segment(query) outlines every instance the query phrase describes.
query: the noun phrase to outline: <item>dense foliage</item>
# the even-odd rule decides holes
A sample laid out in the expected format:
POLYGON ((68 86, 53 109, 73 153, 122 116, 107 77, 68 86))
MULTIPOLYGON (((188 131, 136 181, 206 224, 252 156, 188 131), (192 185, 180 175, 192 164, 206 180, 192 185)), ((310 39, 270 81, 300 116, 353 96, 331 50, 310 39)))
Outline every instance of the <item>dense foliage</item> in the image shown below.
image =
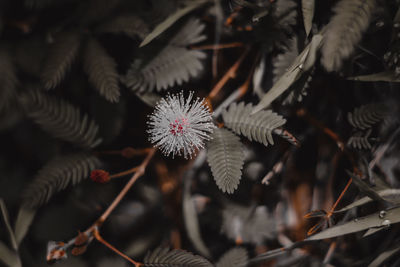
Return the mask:
POLYGON ((399 266, 400 178, 399 118, 400 88, 400 2, 396 0, 122 0, 2 0, 0 4, 0 250, 0 266, 44 266, 55 261, 58 266, 320 266, 399 266))

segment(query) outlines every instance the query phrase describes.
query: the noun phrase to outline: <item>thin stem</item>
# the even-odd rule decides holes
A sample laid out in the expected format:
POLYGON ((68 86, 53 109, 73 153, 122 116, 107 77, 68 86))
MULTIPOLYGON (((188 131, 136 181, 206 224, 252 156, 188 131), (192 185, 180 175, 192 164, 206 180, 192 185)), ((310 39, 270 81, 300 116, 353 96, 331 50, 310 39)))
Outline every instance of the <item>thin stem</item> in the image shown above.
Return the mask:
POLYGON ((239 67, 247 54, 248 54, 249 50, 247 47, 246 49, 240 57, 231 67, 218 82, 213 88, 211 92, 209 93, 208 98, 211 100, 215 98, 226 83, 229 79, 236 77, 236 72, 239 67))
POLYGON ((111 250, 119 255, 128 261, 135 265, 135 267, 140 267, 142 264, 138 262, 135 261, 125 254, 120 251, 105 240, 102 238, 97 228, 95 228, 93 232, 94 237, 101 243, 107 247, 111 250))
POLYGON ((324 125, 319 121, 313 117, 309 114, 307 112, 305 109, 300 109, 297 111, 297 115, 306 119, 309 123, 313 125, 317 128, 319 129, 327 135, 333 140, 334 140, 341 151, 343 151, 345 147, 344 143, 336 133, 334 132, 329 128, 324 125))
POLYGON ((343 197, 345 193, 348 189, 352 182, 352 178, 350 178, 347 183, 345 187, 334 204, 329 212, 327 216, 327 218, 331 217, 337 206, 343 197))
POLYGON ((118 173, 114 174, 110 176, 110 179, 116 178, 130 174, 131 174, 137 171, 139 167, 134 167, 134 168, 118 173))
POLYGON ((139 178, 145 173, 145 170, 149 162, 154 155, 156 150, 155 148, 151 149, 146 157, 143 161, 137 168, 137 169, 135 173, 110 205, 105 212, 101 215, 99 219, 97 220, 96 225, 101 225, 108 217, 111 213, 117 206, 124 197, 128 192, 133 185, 137 180, 139 178))
POLYGON ((217 50, 221 49, 232 48, 243 47, 244 45, 243 43, 237 42, 232 42, 234 43, 220 44, 205 45, 197 46, 191 46, 190 49, 195 50, 217 50))

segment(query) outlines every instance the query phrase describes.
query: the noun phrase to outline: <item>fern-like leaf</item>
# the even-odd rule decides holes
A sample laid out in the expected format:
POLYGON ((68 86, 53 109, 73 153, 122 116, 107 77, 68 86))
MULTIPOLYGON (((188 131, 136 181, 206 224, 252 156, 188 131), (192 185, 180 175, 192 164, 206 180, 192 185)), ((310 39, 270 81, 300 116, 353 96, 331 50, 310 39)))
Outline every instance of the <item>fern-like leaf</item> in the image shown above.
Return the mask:
POLYGON ((149 32, 148 26, 142 19, 137 16, 133 15, 121 15, 103 24, 97 28, 97 32, 105 33, 124 34, 132 38, 137 37, 141 39, 145 38, 149 32))
POLYGON ((209 261, 204 258, 185 251, 179 250, 171 250, 171 251, 167 248, 156 248, 153 252, 149 252, 144 259, 144 267, 210 267, 213 265, 209 261))
POLYGON ((98 125, 86 115, 82 116, 79 109, 63 100, 43 93, 38 90, 32 90, 27 93, 23 94, 21 98, 22 105, 25 109, 27 116, 31 118, 35 122, 45 131, 55 137, 78 145, 85 148, 92 148, 101 143, 101 139, 97 137, 98 131, 98 125))
POLYGON ((42 73, 41 77, 45 88, 48 89, 52 89, 59 85, 63 79, 70 68, 78 52, 80 45, 80 37, 79 33, 75 32, 69 32, 56 36, 54 43, 50 48, 49 54, 46 59, 42 73))
POLYGON ((92 39, 88 41, 85 53, 84 62, 84 71, 88 74, 90 83, 99 91, 101 95, 105 97, 110 102, 114 103, 119 101, 120 93, 120 89, 118 85, 118 80, 117 65, 113 58, 108 55, 106 51, 97 40, 92 39))
POLYGON ((352 136, 350 137, 347 143, 347 146, 357 149, 371 149, 372 147, 372 146, 369 141, 369 137, 372 131, 372 129, 370 129, 365 132, 366 133, 359 131, 361 132, 357 132, 352 136))
POLYGON ((327 26, 324 36, 323 46, 321 50, 322 56, 321 62, 327 71, 337 71, 341 68, 343 61, 353 53, 355 47, 361 39, 363 34, 368 27, 371 20, 372 14, 376 7, 376 0, 341 0, 334 8, 335 14, 327 26))
POLYGON ((100 167, 101 164, 98 158, 84 153, 79 153, 59 157, 49 161, 38 173, 31 183, 28 185, 23 194, 23 204, 30 208, 36 208, 49 201, 50 198, 56 193, 64 189, 69 185, 76 185, 84 179, 89 177, 91 171, 100 167))
POLYGON ((15 68, 12 59, 9 54, 5 49, 0 49, 0 112, 8 108, 11 102, 15 99, 16 93, 16 88, 18 84, 18 80, 16 74, 15 68))
POLYGON ((260 111, 252 115, 250 115, 254 106, 250 103, 246 104, 243 102, 238 103, 240 104, 233 103, 227 108, 229 109, 224 110, 222 114, 225 126, 232 130, 237 134, 240 134, 246 137, 251 141, 253 140, 262 143, 266 146, 269 144, 273 145, 274 143, 272 135, 273 130, 285 124, 286 120, 281 116, 275 113, 270 110, 266 110, 260 111))
POLYGON ((127 86, 133 90, 141 92, 147 91, 151 91, 155 89, 158 91, 164 90, 175 85, 180 85, 184 82, 188 82, 191 77, 196 77, 203 68, 201 60, 207 55, 202 51, 188 49, 187 46, 204 40, 206 37, 201 34, 205 26, 198 19, 188 20, 186 25, 180 30, 165 48, 148 63, 144 66, 140 66, 134 61, 124 80, 127 86))
POLYGON ((244 162, 244 154, 242 145, 238 136, 226 129, 219 128, 214 131, 211 141, 208 142, 207 160, 212 172, 217 185, 223 192, 232 193, 236 190, 240 181, 242 174, 242 169, 244 162))
POLYGON ((248 262, 248 254, 246 249, 239 247, 238 248, 234 248, 225 253, 219 260, 216 265, 216 267, 229 267, 233 266, 238 267, 243 267, 247 266, 248 262))
POLYGON ((368 104, 355 109, 352 113, 348 112, 348 120, 351 125, 356 128, 363 130, 371 127, 375 124, 381 121, 388 113, 388 109, 386 105, 382 103, 374 103, 368 104))

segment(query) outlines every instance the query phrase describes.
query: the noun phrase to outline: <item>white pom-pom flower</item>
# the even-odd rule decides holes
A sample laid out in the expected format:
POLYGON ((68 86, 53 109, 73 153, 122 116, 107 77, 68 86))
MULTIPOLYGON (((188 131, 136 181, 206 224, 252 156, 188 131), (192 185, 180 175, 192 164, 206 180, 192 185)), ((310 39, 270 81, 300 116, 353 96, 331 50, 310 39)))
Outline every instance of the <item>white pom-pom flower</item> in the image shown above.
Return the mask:
POLYGON ((169 95, 161 100, 156 104, 154 113, 149 117, 148 128, 149 139, 155 147, 157 147, 167 156, 183 155, 186 159, 191 157, 200 149, 204 147, 204 142, 210 139, 210 136, 216 126, 213 124, 210 110, 205 104, 203 99, 198 98, 192 102, 193 94, 191 91, 186 101, 182 93, 175 95, 169 95))

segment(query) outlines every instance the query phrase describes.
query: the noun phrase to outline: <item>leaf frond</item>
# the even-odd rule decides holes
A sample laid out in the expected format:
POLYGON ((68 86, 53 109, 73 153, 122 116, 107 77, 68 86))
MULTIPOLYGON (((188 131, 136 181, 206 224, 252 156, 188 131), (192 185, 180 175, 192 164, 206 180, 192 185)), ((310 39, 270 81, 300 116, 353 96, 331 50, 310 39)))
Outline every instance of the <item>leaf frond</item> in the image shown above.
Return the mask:
POLYGON ((216 265, 216 267, 229 267, 233 266, 238 267, 243 267, 247 266, 248 262, 248 253, 246 249, 244 248, 239 247, 231 249, 229 251, 223 254, 219 260, 216 265))
POLYGON ((210 267, 213 265, 209 261, 202 257, 182 250, 170 250, 167 248, 158 248, 153 251, 148 253, 144 259, 144 267, 183 267, 185 266, 189 267, 210 267))
POLYGON ((227 109, 223 111, 222 116, 226 127, 230 129, 237 134, 242 135, 246 137, 251 141, 256 141, 262 143, 266 146, 269 144, 273 145, 274 143, 272 135, 273 130, 285 124, 286 120, 281 116, 275 113, 270 110, 266 110, 260 111, 252 115, 250 115, 254 106, 250 103, 246 104, 243 102, 238 103, 240 104, 232 103, 227 109))
POLYGON ((137 62, 133 63, 124 80, 127 86, 133 90, 141 92, 157 90, 158 91, 164 90, 175 85, 181 85, 186 82, 191 78, 198 76, 203 68, 201 60, 206 57, 205 52, 197 50, 189 50, 187 46, 204 40, 206 37, 201 34, 205 26, 197 19, 193 19, 188 21, 186 25, 179 31, 165 48, 148 63, 144 67, 138 66, 137 62))
POLYGON ((101 143, 101 139, 97 137, 99 127, 93 120, 89 118, 87 114, 81 115, 80 109, 63 100, 43 93, 38 90, 31 90, 21 96, 21 103, 25 110, 27 115, 45 131, 51 135, 62 140, 78 145, 84 148, 92 148, 101 143))
POLYGON ((91 171, 100 167, 101 164, 99 159, 93 156, 83 153, 76 154, 66 155, 51 160, 41 169, 30 184, 26 188, 23 194, 23 205, 24 205, 30 208, 35 208, 40 206, 49 201, 50 198, 56 193, 64 189, 69 185, 75 185, 77 184, 89 176, 91 171))
POLYGON ((365 135, 363 131, 357 132, 352 136, 350 137, 346 145, 355 149, 371 149, 372 147, 371 143, 369 141, 369 137, 372 131, 372 129, 370 129, 365 133, 365 135))
POLYGON ((214 178, 219 189, 230 194, 234 192, 238 187, 242 174, 242 169, 244 162, 244 157, 243 146, 238 136, 226 129, 219 128, 214 130, 211 141, 208 143, 207 160, 212 172, 214 178))
POLYGON ((355 128, 363 130, 370 128, 375 124, 381 121, 388 113, 388 109, 386 105, 382 103, 371 103, 354 109, 352 113, 349 112, 347 117, 350 124, 355 128))
POLYGON ((57 36, 54 42, 51 47, 48 55, 45 61, 41 77, 43 84, 46 89, 52 89, 59 85, 64 78, 71 66, 78 53, 80 45, 80 37, 79 33, 75 32, 66 32, 68 33, 63 33, 57 36))
POLYGON ((342 0, 333 8, 335 14, 327 26, 323 44, 321 51, 322 55, 321 62, 327 71, 337 71, 341 68, 343 61, 352 54, 356 46, 361 39, 363 34, 369 26, 373 12, 376 8, 376 0, 342 0))
POLYGON ((100 94, 110 102, 114 103, 119 101, 120 93, 120 89, 118 84, 118 80, 117 65, 115 61, 112 57, 108 55, 106 51, 97 40, 92 39, 88 41, 85 53, 84 60, 84 69, 87 74, 89 78, 89 82, 98 90, 100 94))

